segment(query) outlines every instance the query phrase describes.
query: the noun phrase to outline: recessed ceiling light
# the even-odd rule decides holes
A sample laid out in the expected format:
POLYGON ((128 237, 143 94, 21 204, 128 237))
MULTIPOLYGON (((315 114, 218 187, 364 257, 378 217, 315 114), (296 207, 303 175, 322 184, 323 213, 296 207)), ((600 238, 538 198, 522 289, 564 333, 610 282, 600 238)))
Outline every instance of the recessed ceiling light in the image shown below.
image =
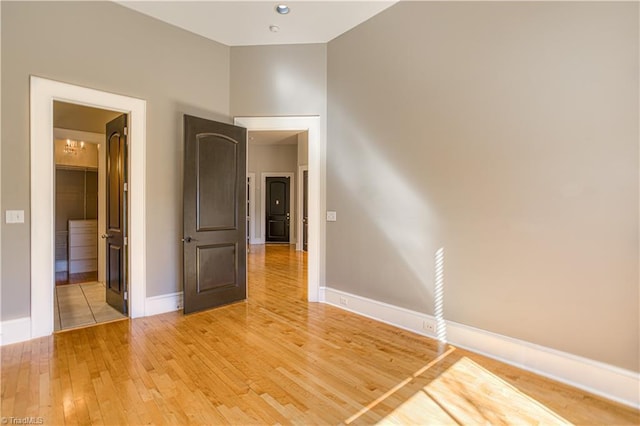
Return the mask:
POLYGON ((278 4, 275 9, 277 13, 281 14, 282 15, 288 14, 290 11, 289 7, 285 4, 278 4))
POLYGON ((280 28, 276 25, 270 25, 269 28, 270 31, 273 32, 278 32, 280 28))

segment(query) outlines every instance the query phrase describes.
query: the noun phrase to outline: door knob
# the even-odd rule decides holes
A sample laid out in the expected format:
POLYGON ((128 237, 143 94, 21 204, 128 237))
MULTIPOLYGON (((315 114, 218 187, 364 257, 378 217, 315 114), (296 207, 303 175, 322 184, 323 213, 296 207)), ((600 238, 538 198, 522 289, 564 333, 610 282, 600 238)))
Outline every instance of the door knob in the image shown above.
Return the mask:
POLYGON ((109 239, 113 237, 112 235, 108 234, 104 233, 106 234, 102 234, 101 237, 103 239, 109 239))
POLYGON ((183 238, 182 237, 182 241, 188 243, 189 243, 194 240, 192 237, 188 236, 183 238))

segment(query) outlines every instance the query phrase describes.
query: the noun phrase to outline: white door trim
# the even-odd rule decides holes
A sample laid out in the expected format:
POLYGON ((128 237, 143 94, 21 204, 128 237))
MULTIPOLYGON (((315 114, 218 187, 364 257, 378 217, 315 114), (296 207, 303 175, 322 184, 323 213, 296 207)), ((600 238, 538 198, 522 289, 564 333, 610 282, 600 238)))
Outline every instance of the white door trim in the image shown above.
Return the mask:
POLYGON ((303 215, 304 187, 304 171, 308 171, 308 165, 303 165, 298 167, 297 194, 298 194, 297 201, 298 211, 297 220, 297 230, 296 251, 303 251, 303 229, 304 225, 302 221, 303 219, 303 215))
MULTIPOLYGON (((289 184, 290 188, 290 192, 289 196, 290 202, 290 223, 296 223, 295 218, 296 216, 294 200, 295 186, 295 182, 294 173, 290 172, 261 172, 261 204, 260 208, 261 220, 261 234, 262 240, 265 244, 266 242, 266 177, 288 177, 290 180, 289 184)), ((294 242, 294 228, 290 226, 290 238, 289 242, 290 244, 294 242)))
POLYGON ((308 300, 312 302, 319 301, 320 287, 324 287, 325 251, 325 232, 326 224, 322 219, 326 204, 326 137, 321 124, 321 118, 317 116, 285 116, 281 117, 235 117, 234 124, 244 127, 250 131, 273 130, 285 130, 308 131, 309 148, 309 229, 308 264, 308 300))
POLYGON ((130 117, 129 131, 130 173, 129 187, 130 205, 129 218, 130 222, 129 247, 130 251, 129 276, 130 316, 134 318, 145 315, 146 281, 145 215, 146 101, 129 97, 31 76, 30 83, 30 127, 31 249, 31 338, 49 335, 53 332, 53 295, 55 279, 54 258, 54 195, 53 106, 55 100, 128 113, 130 117))

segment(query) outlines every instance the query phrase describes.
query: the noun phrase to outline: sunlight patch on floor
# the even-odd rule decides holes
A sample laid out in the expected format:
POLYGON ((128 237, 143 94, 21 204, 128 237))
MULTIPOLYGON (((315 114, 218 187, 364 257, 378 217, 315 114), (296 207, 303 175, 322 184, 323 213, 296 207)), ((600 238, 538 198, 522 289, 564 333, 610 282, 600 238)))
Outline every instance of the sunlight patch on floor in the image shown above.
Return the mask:
POLYGON ((388 425, 392 424, 401 425, 417 425, 434 424, 441 425, 456 424, 456 421, 437 405, 438 404, 424 392, 417 392, 408 399, 399 407, 393 411, 376 424, 383 425, 388 425))
POLYGON ((379 424, 400 423, 426 424, 433 422, 432 410, 424 409, 436 403, 442 412, 450 417, 453 423, 464 424, 518 425, 527 424, 564 425, 571 423, 539 402, 527 395, 467 357, 463 357, 427 385, 396 408, 382 420, 379 424))
POLYGON ((362 422, 366 418, 378 418, 377 424, 461 424, 522 425, 526 424, 565 425, 572 423, 467 357, 461 357, 454 362, 448 357, 455 356, 456 348, 449 346, 446 351, 345 420, 345 424, 362 422), (444 368, 443 364, 434 368, 438 363, 454 363, 440 373, 437 368, 444 368))
POLYGON ((445 372, 425 387, 425 392, 445 408, 450 407, 456 411, 463 422, 476 421, 481 421, 493 424, 568 424, 571 423, 539 402, 525 394, 515 387, 467 357, 463 357, 445 372))
POLYGON ((346 424, 350 424, 356 420, 361 416, 372 409, 408 384, 409 383, 432 367, 445 358, 456 349, 453 347, 449 347, 449 349, 424 366, 411 376, 402 381, 394 387, 382 395, 355 414, 345 421, 346 424))

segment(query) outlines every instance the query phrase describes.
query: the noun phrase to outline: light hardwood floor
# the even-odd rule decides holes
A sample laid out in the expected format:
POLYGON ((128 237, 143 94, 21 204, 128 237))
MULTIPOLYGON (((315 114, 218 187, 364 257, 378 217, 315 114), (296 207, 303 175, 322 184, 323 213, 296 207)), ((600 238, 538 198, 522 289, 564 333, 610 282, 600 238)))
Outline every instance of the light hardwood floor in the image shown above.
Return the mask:
POLYGON ((209 311, 185 316, 178 312, 93 326, 2 348, 2 417, 41 417, 45 424, 363 424, 386 423, 415 424, 640 424, 639 412, 472 353, 328 306, 305 302, 306 263, 303 255, 283 246, 253 247, 249 257, 249 300, 209 311))

